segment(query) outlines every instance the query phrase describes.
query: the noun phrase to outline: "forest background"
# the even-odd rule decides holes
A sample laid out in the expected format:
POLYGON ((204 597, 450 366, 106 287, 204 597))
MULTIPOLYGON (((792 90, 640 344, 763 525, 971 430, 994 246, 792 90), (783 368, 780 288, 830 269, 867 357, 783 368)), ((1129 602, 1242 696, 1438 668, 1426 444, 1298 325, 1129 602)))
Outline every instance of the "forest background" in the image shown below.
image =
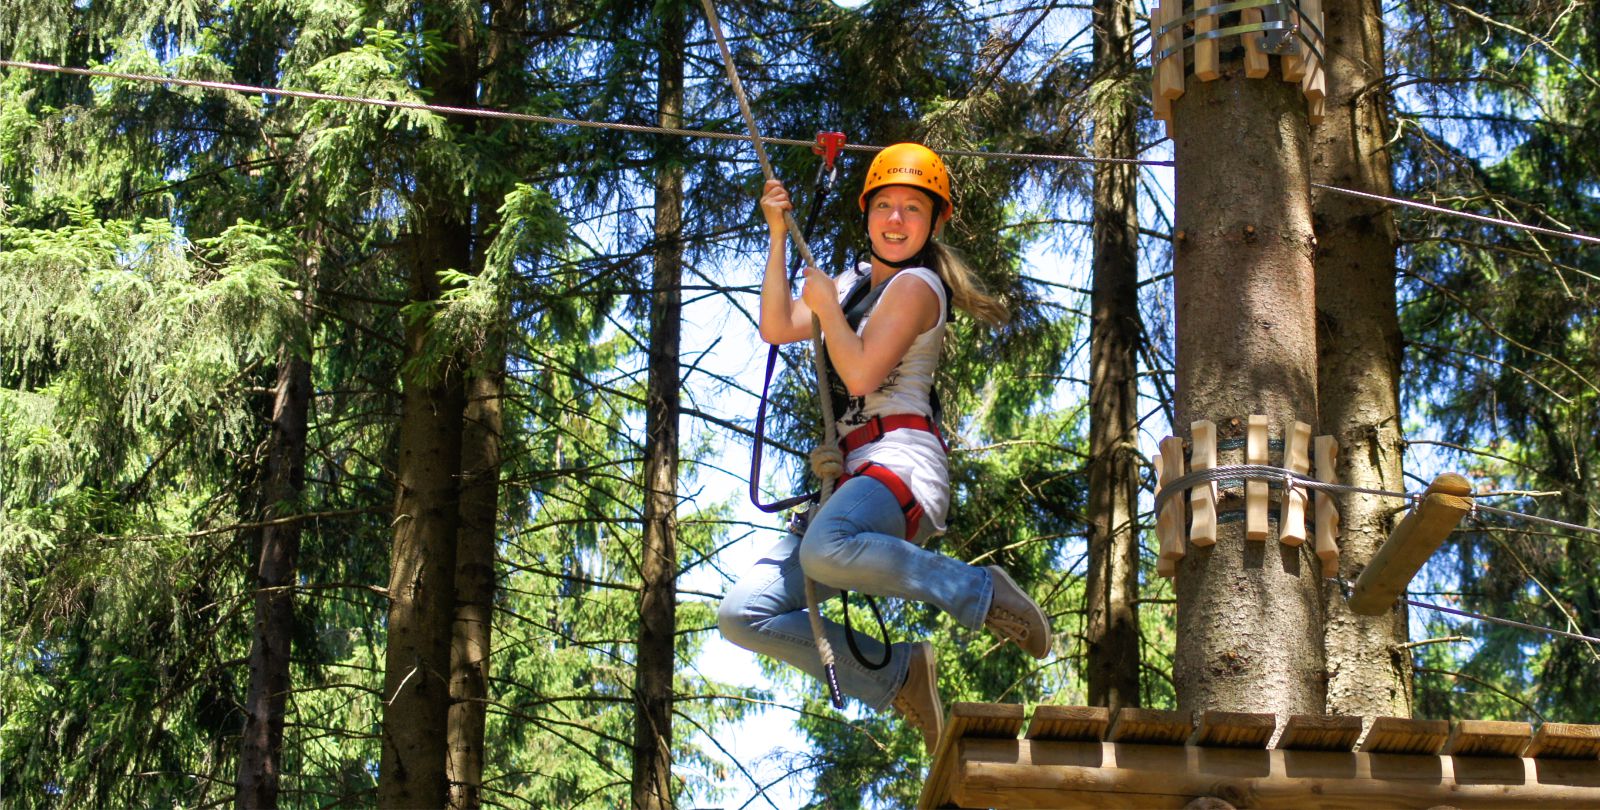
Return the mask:
MULTIPOLYGON (((749 143, 7 69, 0 73, 0 792, 8 806, 428 806, 447 779, 453 806, 790 805, 794 790, 814 807, 909 806, 927 761, 916 734, 890 715, 832 712, 817 685, 771 667, 763 684, 730 682, 723 656, 707 657, 720 590, 782 525, 739 506, 755 411, 753 303, 765 234, 752 204, 761 179, 749 143), (729 731, 762 712, 794 727, 806 745, 761 769, 728 754, 729 731)), ((976 564, 1003 563, 1047 608, 1060 635, 1042 667, 920 605, 885 604, 893 632, 937 639, 944 699, 1173 706, 1173 590, 1154 571, 1148 457, 1172 412, 1171 170, 1160 166, 953 156, 958 214, 947 234, 1016 314, 996 333, 959 319, 940 380, 957 503, 940 550, 976 564), (1104 444, 1106 407, 1124 419, 1104 444)), ((310 0, 1 3, 0 58, 594 121, 742 133, 742 122, 700 6, 679 1, 425 3, 310 0)), ((817 129, 843 129, 859 145, 917 139, 944 150, 1162 159, 1171 151, 1148 107, 1148 10, 1143 4, 877 0, 862 7, 737 1, 717 4, 765 135, 809 141, 817 129)), ((1409 490, 1438 468, 1459 469, 1506 507, 1600 529, 1600 254, 1591 244, 1414 209, 1373 206, 1346 222, 1318 207, 1319 271, 1348 225, 1383 238, 1397 297, 1367 313, 1393 326, 1376 350, 1331 344, 1322 355, 1391 353, 1402 411, 1382 426, 1407 453, 1409 490)), ((1327 2, 1327 11, 1379 31, 1370 80, 1337 96, 1373 116, 1366 189, 1559 230, 1600 232, 1600 4, 1577 2, 1327 2)), ((1384 656, 1400 675, 1394 709, 1424 717, 1596 721, 1595 646, 1416 610, 1384 656)), ((1600 629, 1600 577, 1593 536, 1474 516, 1412 589, 1417 598, 1581 633, 1600 629)), ((800 349, 781 356, 762 497, 800 491, 816 422, 808 361, 800 349)), ((862 239, 854 198, 868 155, 848 151, 811 243, 829 270, 855 259, 862 239)), ((768 147, 804 208, 818 161, 808 148, 768 147)))

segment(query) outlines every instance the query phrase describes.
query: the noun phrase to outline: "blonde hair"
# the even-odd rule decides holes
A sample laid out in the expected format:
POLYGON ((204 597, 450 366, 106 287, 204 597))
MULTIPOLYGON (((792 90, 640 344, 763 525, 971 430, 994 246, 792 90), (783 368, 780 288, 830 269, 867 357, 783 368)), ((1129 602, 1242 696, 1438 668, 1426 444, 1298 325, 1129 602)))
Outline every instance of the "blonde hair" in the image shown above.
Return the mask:
POLYGON ((927 247, 934 270, 949 287, 952 305, 976 319, 995 327, 1001 326, 1009 321, 1010 315, 1008 307, 996 297, 989 294, 959 251, 930 236, 927 247))

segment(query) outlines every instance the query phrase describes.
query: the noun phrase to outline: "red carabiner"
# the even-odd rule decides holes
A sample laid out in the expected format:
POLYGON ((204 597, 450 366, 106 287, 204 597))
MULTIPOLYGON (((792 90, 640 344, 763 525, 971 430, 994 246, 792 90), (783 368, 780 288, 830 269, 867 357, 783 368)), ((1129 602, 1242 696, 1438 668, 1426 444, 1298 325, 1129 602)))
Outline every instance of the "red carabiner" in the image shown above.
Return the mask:
POLYGON ((830 131, 817 131, 816 136, 816 144, 812 146, 812 151, 823 158, 826 168, 831 172, 835 167, 835 162, 838 155, 846 143, 846 136, 844 132, 830 131))

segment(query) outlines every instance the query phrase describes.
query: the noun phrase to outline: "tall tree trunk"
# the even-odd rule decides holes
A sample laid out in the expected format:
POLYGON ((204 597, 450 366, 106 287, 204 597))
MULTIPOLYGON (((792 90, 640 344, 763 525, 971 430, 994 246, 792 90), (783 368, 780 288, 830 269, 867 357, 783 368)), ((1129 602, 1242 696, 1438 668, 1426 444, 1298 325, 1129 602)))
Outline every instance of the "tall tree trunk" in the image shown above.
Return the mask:
MULTIPOLYGON (((1096 165, 1094 182, 1092 316, 1090 331, 1090 428, 1088 577, 1086 585, 1087 623, 1086 629, 1088 702, 1093 706, 1140 706, 1139 626, 1137 613, 1139 552, 1135 522, 1139 476, 1136 462, 1137 422, 1137 343, 1141 333, 1137 294, 1137 166, 1103 163, 1096 165)), ((1094 151, 1097 156, 1127 156, 1136 153, 1136 113, 1128 86, 1133 81, 1132 12, 1129 0, 1096 0, 1094 7, 1095 33, 1094 72, 1102 89, 1094 98, 1094 151)))
MULTIPOLYGON (((425 363, 432 323, 425 314, 407 321, 402 376, 403 389, 397 465, 397 494, 389 594, 382 750, 378 802, 381 807, 443 807, 448 802, 447 777, 451 644, 455 605, 455 585, 465 391, 457 357, 425 363)), ((437 302, 441 293, 439 271, 472 268, 472 230, 459 199, 459 178, 422 168, 418 171, 415 226, 409 240, 410 285, 408 303, 437 302)), ((450 48, 423 72, 422 84, 436 103, 468 107, 474 102, 476 55, 473 20, 446 14, 444 9, 427 4, 422 15, 422 29, 443 31, 450 48)))
MULTIPOLYGON (((463 435, 461 513, 456 566, 456 602, 451 651, 451 702, 448 719, 450 807, 462 810, 480 807, 492 644, 491 633, 496 582, 495 561, 503 420, 503 389, 506 358, 502 332, 497 329, 486 342, 482 356, 469 365, 463 435)), ((502 78, 520 67, 524 50, 518 45, 526 28, 525 4, 516 0, 495 0, 491 8, 485 55, 489 70, 482 83, 482 104, 490 108, 511 106, 515 84, 502 78)), ((504 200, 504 189, 489 186, 478 195, 474 266, 480 273, 486 266, 488 245, 500 221, 498 211, 504 200)), ((488 140, 502 125, 493 121, 480 125, 488 140)))
MULTIPOLYGON (((632 806, 641 810, 667 810, 673 806, 671 786, 673 678, 675 667, 676 587, 676 525, 680 366, 682 227, 683 167, 678 159, 659 160, 655 184, 655 238, 646 407, 645 502, 635 690, 635 721, 632 806)), ((682 127, 685 14, 681 4, 668 4, 661 8, 657 87, 660 126, 682 127)))
MULTIPOLYGON (((1345 484, 1396 491, 1404 490, 1398 395, 1401 342, 1395 287, 1397 233, 1390 210, 1385 205, 1313 188, 1312 201, 1317 236, 1316 271, 1321 432, 1336 437, 1340 447, 1338 475, 1345 484)), ((1388 195, 1393 189, 1384 106, 1387 95, 1379 90, 1384 73, 1383 25, 1378 0, 1330 0, 1324 5, 1328 88, 1325 120, 1313 131, 1313 182, 1388 195)), ((1398 606, 1379 617, 1358 616, 1347 609, 1341 588, 1329 586, 1324 593, 1326 616, 1325 646, 1328 674, 1327 711, 1331 714, 1409 717, 1412 708, 1410 655, 1398 647, 1406 638, 1405 608, 1398 606)), ((1391 504, 1375 497, 1342 497, 1341 577, 1354 581, 1392 529, 1391 504)))
MULTIPOLYGON (((1308 125, 1300 85, 1283 82, 1277 65, 1265 79, 1246 79, 1241 61, 1224 61, 1221 78, 1206 83, 1189 76, 1186 94, 1173 102, 1176 167, 1175 295, 1177 374, 1175 422, 1182 433, 1197 418, 1216 422, 1220 438, 1238 435, 1247 415, 1265 414, 1277 438, 1293 420, 1317 424, 1313 244, 1307 176, 1308 125)), ((1242 521, 1222 522, 1213 547, 1189 547, 1177 570, 1177 647, 1174 670, 1179 709, 1321 714, 1324 705, 1320 567, 1308 548, 1244 540, 1242 521)), ((1241 462, 1241 451, 1219 452, 1218 464, 1241 462)), ((1237 508, 1237 502, 1225 497, 1220 509, 1237 508)))
MULTIPOLYGON (((254 612, 244 730, 241 743, 235 799, 237 808, 276 808, 282 769, 280 758, 287 695, 290 687, 291 640, 293 635, 293 587, 300 546, 300 520, 264 525, 259 532, 259 554, 256 566, 254 612)), ((262 518, 269 519, 300 512, 300 496, 304 489, 309 406, 311 400, 312 338, 308 333, 304 351, 286 345, 280 352, 270 426, 269 444, 260 501, 262 518)), ((305 323, 309 333, 320 258, 320 239, 314 232, 307 242, 307 256, 302 265, 305 323)))

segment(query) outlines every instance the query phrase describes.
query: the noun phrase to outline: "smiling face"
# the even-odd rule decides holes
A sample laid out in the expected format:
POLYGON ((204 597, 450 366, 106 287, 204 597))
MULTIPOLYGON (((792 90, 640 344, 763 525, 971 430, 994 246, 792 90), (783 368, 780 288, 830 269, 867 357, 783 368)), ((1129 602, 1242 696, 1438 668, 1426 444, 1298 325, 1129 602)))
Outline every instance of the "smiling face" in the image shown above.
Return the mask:
POLYGON ((871 196, 867 203, 867 230, 875 252, 888 261, 904 261, 918 254, 932 235, 934 228, 934 198, 921 190, 907 186, 892 185, 883 187, 871 196))

